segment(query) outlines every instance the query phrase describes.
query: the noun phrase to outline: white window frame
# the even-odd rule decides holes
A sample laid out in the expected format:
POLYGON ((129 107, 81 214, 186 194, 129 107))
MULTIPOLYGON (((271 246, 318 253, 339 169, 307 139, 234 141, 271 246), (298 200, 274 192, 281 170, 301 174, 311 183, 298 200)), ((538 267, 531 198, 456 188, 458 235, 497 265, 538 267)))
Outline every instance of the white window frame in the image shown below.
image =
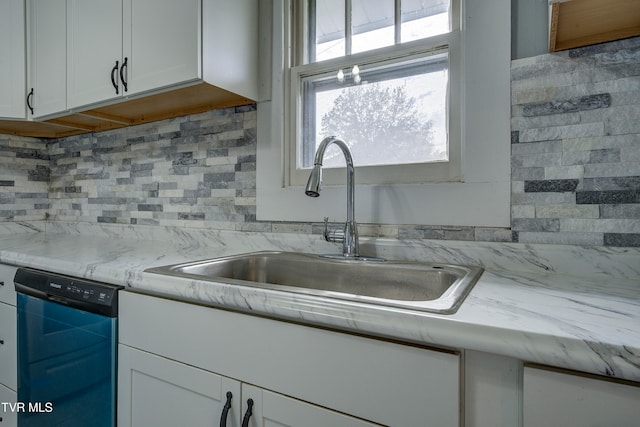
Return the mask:
MULTIPOLYGON (((356 189, 356 218, 360 223, 393 224, 452 225, 508 227, 510 223, 510 67, 511 12, 510 0, 460 0, 460 74, 458 80, 460 96, 450 100, 452 109, 458 108, 460 112, 460 173, 458 182, 422 183, 394 183, 375 185, 358 185, 356 189)), ((286 110, 287 100, 291 95, 289 58, 291 53, 290 14, 292 0, 261 0, 261 9, 261 89, 258 106, 257 187, 256 199, 258 220, 283 221, 321 221, 324 215, 338 221, 344 220, 346 207, 344 184, 326 186, 319 199, 306 198, 302 187, 289 185, 287 174, 290 151, 285 141, 291 130, 291 112, 286 110)), ((361 171, 356 169, 356 179, 361 171)))
MULTIPOLYGON (((290 87, 289 103, 285 108, 290 119, 288 132, 285 136, 285 161, 287 165, 285 177, 285 186, 301 186, 305 184, 311 169, 300 169, 298 163, 300 141, 304 133, 302 111, 303 105, 302 82, 304 77, 334 72, 339 69, 351 69, 355 64, 364 69, 369 64, 383 64, 387 62, 425 58, 443 51, 448 53, 449 63, 448 67, 449 81, 447 99, 457 99, 461 96, 460 81, 460 0, 450 0, 450 32, 420 40, 394 45, 314 63, 295 65, 305 57, 308 30, 303 25, 297 26, 298 22, 293 23, 294 28, 292 44, 294 48, 293 58, 289 75, 290 87)), ((360 184, 382 184, 462 181, 461 164, 461 120, 459 103, 448 103, 447 114, 448 161, 392 165, 358 166, 357 158, 353 158, 356 168, 356 182, 360 184)), ((344 183, 345 168, 326 168, 323 174, 323 185, 339 185, 344 183)), ((305 0, 296 0, 297 21, 306 21, 308 13, 305 0)))

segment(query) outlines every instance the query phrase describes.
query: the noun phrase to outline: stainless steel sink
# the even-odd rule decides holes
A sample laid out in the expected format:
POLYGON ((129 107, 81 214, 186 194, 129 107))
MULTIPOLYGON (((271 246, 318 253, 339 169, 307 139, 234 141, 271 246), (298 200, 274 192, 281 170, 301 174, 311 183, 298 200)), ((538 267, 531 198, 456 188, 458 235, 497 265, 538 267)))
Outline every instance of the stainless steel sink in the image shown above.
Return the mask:
POLYGON ((316 255, 287 252, 255 252, 245 254, 147 269, 146 272, 243 286, 256 287, 364 303, 449 314, 455 312, 482 273, 482 268, 456 265, 376 260, 332 259, 316 255))

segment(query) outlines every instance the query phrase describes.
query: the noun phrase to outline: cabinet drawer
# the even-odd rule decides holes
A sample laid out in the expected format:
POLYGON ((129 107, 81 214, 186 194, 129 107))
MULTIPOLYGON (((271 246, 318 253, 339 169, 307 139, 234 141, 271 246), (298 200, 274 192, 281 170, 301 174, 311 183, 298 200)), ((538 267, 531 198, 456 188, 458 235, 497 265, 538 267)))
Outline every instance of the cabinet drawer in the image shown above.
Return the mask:
MULTIPOLYGON (((0 406, 0 427, 17 427, 17 413, 11 411, 9 405, 6 406, 7 412, 3 411, 3 406, 0 406)), ((16 392, 7 388, 0 384, 0 402, 11 404, 15 404, 17 400, 16 392)))
POLYGON ((17 357, 16 322, 16 307, 1 303, 0 304, 0 383, 13 390, 16 390, 17 376, 17 357))
POLYGON ((635 426, 640 418, 640 385, 636 386, 604 379, 598 379, 592 376, 584 376, 552 370, 542 369, 528 366, 524 368, 523 397, 524 427, 547 426, 579 427, 588 426, 635 426))
POLYGON ((456 426, 460 424, 460 356, 455 353, 437 351, 337 332, 127 292, 122 292, 120 299, 120 342, 191 365, 302 400, 385 425, 423 425, 426 418, 434 425, 456 426))
POLYGON ((14 286, 13 282, 15 274, 17 267, 4 264, 0 264, 0 301, 14 306, 16 305, 16 300, 14 286))

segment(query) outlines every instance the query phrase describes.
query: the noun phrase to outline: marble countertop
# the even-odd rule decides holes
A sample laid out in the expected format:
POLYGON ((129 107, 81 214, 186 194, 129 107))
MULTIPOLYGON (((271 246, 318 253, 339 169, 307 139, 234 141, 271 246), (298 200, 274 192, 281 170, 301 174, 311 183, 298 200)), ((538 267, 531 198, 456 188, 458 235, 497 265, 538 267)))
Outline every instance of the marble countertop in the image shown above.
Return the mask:
POLYGON ((5 225, 0 227, 0 263, 30 267, 122 285, 137 291, 277 318, 414 343, 489 352, 523 360, 640 382, 640 250, 566 247, 537 245, 421 241, 402 242, 379 239, 362 239, 363 253, 395 259, 418 259, 429 261, 484 265, 485 271, 458 311, 451 315, 441 315, 361 304, 255 288, 166 277, 143 272, 150 267, 260 250, 282 250, 323 253, 337 249, 319 240, 318 236, 202 231, 165 230, 161 239, 153 231, 128 228, 90 227, 83 229, 66 225, 5 225))

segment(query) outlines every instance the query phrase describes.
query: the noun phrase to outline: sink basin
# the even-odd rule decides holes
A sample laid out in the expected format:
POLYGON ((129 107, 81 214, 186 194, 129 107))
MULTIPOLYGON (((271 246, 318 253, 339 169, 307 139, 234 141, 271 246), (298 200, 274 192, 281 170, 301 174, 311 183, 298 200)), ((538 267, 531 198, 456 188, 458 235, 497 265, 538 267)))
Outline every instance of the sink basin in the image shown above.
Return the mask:
POLYGON ((455 312, 484 270, 478 267, 443 264, 378 260, 361 260, 335 259, 309 254, 286 252, 256 252, 147 269, 146 272, 242 286, 256 287, 364 303, 448 314, 455 312))

